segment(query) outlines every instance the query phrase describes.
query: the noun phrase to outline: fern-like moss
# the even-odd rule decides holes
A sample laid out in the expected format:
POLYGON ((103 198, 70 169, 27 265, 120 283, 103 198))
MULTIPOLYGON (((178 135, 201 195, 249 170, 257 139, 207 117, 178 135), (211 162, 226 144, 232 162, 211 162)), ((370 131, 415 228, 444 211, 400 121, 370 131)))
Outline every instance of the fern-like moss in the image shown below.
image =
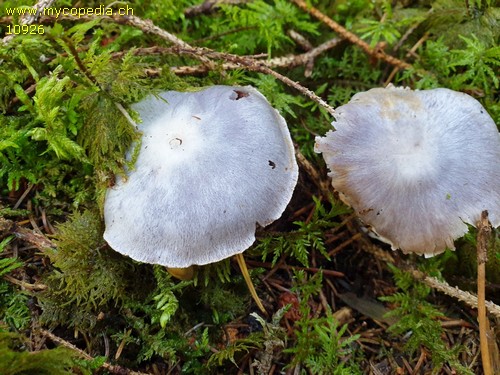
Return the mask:
POLYGON ((409 334, 408 339, 405 343, 405 349, 410 353, 414 353, 423 346, 427 348, 431 354, 432 360, 434 364, 434 374, 439 373, 443 365, 447 363, 460 374, 472 375, 473 373, 459 362, 458 356, 462 348, 459 346, 450 347, 442 340, 443 330, 440 323, 436 318, 444 316, 439 310, 426 300, 429 294, 431 289, 427 286, 415 280, 411 275, 400 270, 394 266, 390 265, 390 269, 394 274, 396 285, 402 290, 390 296, 380 297, 381 300, 395 304, 397 307, 386 315, 399 318, 397 322, 388 329, 396 335, 409 334))
POLYGON ((360 335, 346 335, 347 325, 340 326, 331 311, 327 311, 324 317, 312 317, 309 299, 317 295, 321 287, 322 276, 320 272, 309 279, 303 272, 295 272, 297 280, 294 288, 300 295, 300 303, 299 307, 301 318, 294 324, 296 339, 292 346, 283 351, 292 356, 290 367, 299 364, 305 366, 311 373, 324 375, 331 374, 336 375, 363 374, 359 364, 359 355, 356 351, 354 343, 360 335))

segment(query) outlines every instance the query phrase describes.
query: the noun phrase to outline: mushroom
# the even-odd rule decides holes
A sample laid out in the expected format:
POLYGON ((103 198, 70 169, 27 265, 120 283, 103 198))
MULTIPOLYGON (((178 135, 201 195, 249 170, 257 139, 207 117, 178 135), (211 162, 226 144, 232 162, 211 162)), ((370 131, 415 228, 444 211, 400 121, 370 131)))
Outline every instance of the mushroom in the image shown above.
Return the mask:
POLYGON ((266 226, 279 218, 290 201, 298 176, 298 168, 290 135, 285 121, 260 93, 252 87, 214 86, 201 91, 181 93, 172 91, 161 93, 158 98, 151 96, 133 106, 143 119, 138 129, 143 133, 139 154, 133 170, 128 171, 126 178, 118 177, 115 186, 107 191, 104 207, 105 227, 104 238, 113 249, 138 261, 179 268, 216 262, 242 252, 252 245, 255 240, 256 223, 266 226))
POLYGON ((332 184, 346 203, 353 207, 359 217, 394 249, 400 248, 403 252, 431 256, 441 253, 447 248, 454 249, 454 239, 463 236, 468 230, 467 224, 476 225, 483 210, 488 210, 492 226, 500 226, 500 135, 494 122, 478 101, 466 94, 442 88, 422 91, 391 87, 377 88, 354 95, 350 102, 336 109, 336 121, 332 123, 336 130, 328 132, 324 138, 317 137, 315 151, 322 153, 330 172, 332 184))

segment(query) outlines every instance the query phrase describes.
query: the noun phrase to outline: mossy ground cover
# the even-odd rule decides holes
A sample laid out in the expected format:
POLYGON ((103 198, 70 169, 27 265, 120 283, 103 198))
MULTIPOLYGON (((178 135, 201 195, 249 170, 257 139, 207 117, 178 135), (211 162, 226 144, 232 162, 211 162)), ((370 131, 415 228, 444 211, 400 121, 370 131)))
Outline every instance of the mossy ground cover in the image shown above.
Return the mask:
MULTIPOLYGON (((408 270, 418 270, 466 290, 475 291, 475 230, 456 242, 457 250, 428 259, 402 255, 368 236, 350 210, 339 202, 329 184, 323 159, 313 151, 314 137, 329 131, 332 119, 326 108, 303 93, 306 86, 332 107, 345 104, 354 93, 390 84, 420 89, 447 87, 476 97, 499 125, 500 7, 492 0, 381 1, 377 0, 315 1, 308 2, 341 27, 333 31, 331 25, 309 13, 301 1, 271 0, 236 1, 158 0, 101 3, 87 0, 84 4, 63 0, 52 3, 52 8, 133 9, 133 15, 96 16, 88 13, 75 17, 47 13, 34 22, 36 33, 24 35, 18 10, 35 2, 4 1, 0 6, 0 105, 0 374, 102 374, 106 373, 191 374, 482 374, 476 310, 417 281, 408 270), (298 154, 301 175, 293 199, 281 219, 257 232, 257 241, 244 255, 268 315, 261 314, 251 300, 236 262, 229 260, 196 269, 193 281, 177 281, 159 266, 138 263, 113 251, 104 241, 102 209, 105 191, 130 163, 125 153, 140 137, 126 116, 139 120, 129 105, 162 90, 191 90, 215 84, 256 86, 287 120, 298 154)), ((491 239, 487 269, 487 299, 500 303, 500 241, 495 230, 491 239)), ((492 361, 498 367, 499 323, 490 315, 492 361)))

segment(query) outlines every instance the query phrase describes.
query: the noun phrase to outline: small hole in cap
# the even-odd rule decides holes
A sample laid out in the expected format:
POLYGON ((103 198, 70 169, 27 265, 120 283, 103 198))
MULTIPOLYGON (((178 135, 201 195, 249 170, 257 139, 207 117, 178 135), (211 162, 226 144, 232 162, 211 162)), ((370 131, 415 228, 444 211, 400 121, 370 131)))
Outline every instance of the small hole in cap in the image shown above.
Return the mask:
POLYGON ((248 97, 250 93, 239 90, 233 90, 233 94, 231 94, 230 99, 233 100, 238 100, 242 98, 248 97))
POLYGON ((172 138, 169 142, 169 143, 171 149, 175 149, 182 145, 182 139, 175 137, 177 138, 172 138))

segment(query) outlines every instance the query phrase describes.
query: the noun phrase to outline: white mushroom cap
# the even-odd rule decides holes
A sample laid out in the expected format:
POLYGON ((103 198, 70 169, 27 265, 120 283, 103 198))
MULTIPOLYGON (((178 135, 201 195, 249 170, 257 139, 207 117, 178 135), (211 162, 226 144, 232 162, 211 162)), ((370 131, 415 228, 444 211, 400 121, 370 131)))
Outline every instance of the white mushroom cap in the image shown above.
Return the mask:
POLYGON ((399 248, 405 253, 412 252, 429 256, 441 253, 447 248, 454 249, 454 239, 464 235, 468 230, 466 223, 473 225, 477 223, 483 210, 488 210, 492 226, 500 226, 500 135, 494 122, 479 102, 466 94, 446 89, 415 91, 391 86, 356 94, 349 103, 336 109, 336 122, 331 123, 337 130, 328 132, 324 138, 316 138, 316 151, 322 153, 331 172, 332 184, 341 194, 346 203, 351 205, 364 222, 370 225, 394 249, 399 248))
POLYGON ((266 226, 280 217, 290 200, 298 177, 298 168, 290 135, 285 121, 258 91, 251 87, 215 86, 195 93, 163 92, 160 99, 149 97, 134 106, 143 120, 138 129, 143 132, 141 148, 134 170, 130 172, 127 179, 119 179, 114 187, 108 190, 105 201, 104 212, 106 228, 104 238, 113 249, 138 261, 182 268, 195 264, 201 265, 215 262, 244 251, 255 241, 256 223, 266 226))

